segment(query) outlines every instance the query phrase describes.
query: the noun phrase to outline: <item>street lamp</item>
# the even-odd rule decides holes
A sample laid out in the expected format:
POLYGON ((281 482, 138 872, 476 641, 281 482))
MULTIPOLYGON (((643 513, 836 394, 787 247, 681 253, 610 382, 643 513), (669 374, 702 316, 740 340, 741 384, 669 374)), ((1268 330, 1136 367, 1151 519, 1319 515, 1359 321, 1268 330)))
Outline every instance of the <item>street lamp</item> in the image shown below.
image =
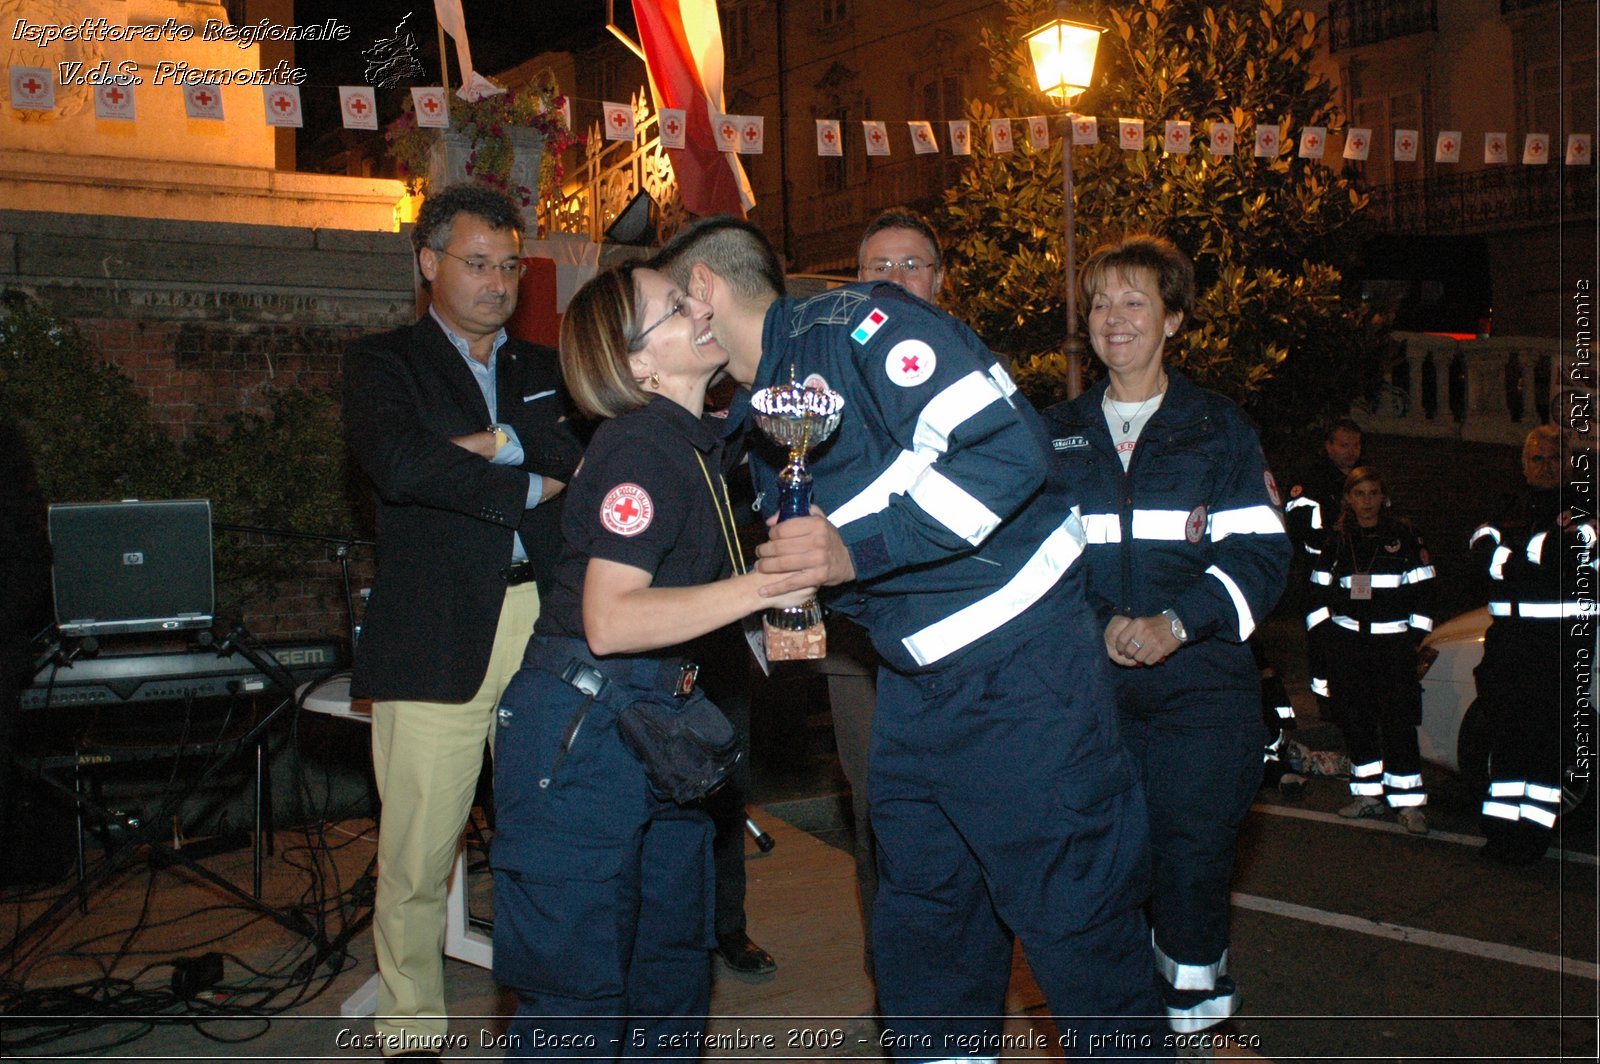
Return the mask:
MULTIPOLYGON (((1105 28, 1062 18, 1066 4, 1058 2, 1058 16, 1026 37, 1039 89, 1065 107, 1091 83, 1100 36, 1105 32, 1105 28)), ((1067 397, 1074 398, 1081 393, 1083 347, 1078 335, 1074 204, 1072 158, 1072 116, 1069 112, 1063 122, 1062 150, 1064 206, 1066 291, 1065 295, 1066 325, 1065 352, 1068 364, 1067 397)))

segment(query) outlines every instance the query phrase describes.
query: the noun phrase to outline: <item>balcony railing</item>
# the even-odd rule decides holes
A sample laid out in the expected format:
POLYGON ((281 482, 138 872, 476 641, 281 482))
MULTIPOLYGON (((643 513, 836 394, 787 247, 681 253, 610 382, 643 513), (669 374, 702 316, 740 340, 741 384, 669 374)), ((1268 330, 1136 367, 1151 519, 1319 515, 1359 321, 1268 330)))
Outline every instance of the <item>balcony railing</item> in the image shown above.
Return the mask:
POLYGON ((1510 163, 1472 171, 1373 187, 1370 214, 1388 231, 1454 234, 1487 231, 1595 217, 1595 168, 1591 166, 1566 166, 1554 163, 1531 167, 1510 163))
POLYGON ((1331 51, 1336 52, 1437 29, 1436 0, 1332 0, 1329 11, 1329 41, 1331 51))
POLYGON ((1476 442, 1519 443, 1531 428, 1548 420, 1561 378, 1561 342, 1555 338, 1505 337, 1465 340, 1425 333, 1397 332, 1391 335, 1398 351, 1377 394, 1357 404, 1351 414, 1369 432, 1412 436, 1457 438, 1476 442))
POLYGON ((1552 7, 1565 0, 1500 0, 1500 8, 1502 15, 1544 7, 1552 7))

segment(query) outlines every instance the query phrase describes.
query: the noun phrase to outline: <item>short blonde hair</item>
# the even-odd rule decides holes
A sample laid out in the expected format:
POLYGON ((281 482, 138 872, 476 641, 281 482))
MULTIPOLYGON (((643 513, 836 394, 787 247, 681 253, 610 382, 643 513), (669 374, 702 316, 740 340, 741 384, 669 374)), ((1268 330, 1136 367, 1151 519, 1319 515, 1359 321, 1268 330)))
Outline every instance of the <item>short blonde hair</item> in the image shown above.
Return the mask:
POLYGON ((638 337, 638 298, 633 275, 639 264, 629 262, 596 275, 574 294, 561 323, 559 342, 560 365, 568 390, 580 410, 593 417, 612 418, 648 404, 650 396, 633 377, 629 355, 638 337))

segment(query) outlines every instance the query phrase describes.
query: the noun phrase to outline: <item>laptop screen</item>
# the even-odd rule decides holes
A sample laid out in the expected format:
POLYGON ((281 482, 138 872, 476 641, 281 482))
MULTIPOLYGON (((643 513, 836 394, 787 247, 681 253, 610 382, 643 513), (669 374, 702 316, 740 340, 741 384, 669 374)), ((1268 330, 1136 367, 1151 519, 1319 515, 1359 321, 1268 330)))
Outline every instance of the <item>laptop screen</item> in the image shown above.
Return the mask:
POLYGON ((51 504, 47 523, 53 552, 54 611, 62 636, 69 637, 209 628, 215 615, 211 515, 209 500, 132 501, 51 504))

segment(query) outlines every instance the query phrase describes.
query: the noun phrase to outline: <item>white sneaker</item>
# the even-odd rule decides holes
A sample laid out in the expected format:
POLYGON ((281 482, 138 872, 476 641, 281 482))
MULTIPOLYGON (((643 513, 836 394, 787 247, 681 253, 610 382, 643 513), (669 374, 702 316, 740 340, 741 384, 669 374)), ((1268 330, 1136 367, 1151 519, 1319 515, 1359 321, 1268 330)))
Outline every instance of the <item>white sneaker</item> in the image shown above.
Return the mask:
POLYGON ((1404 807, 1398 814, 1397 818, 1399 823, 1407 832, 1417 835, 1426 835, 1429 831, 1429 823, 1425 813, 1419 807, 1404 807))
POLYGON ((1349 819, 1380 818, 1386 814, 1386 806, 1380 799, 1369 796, 1364 796, 1356 799, 1338 810, 1338 816, 1349 819))

